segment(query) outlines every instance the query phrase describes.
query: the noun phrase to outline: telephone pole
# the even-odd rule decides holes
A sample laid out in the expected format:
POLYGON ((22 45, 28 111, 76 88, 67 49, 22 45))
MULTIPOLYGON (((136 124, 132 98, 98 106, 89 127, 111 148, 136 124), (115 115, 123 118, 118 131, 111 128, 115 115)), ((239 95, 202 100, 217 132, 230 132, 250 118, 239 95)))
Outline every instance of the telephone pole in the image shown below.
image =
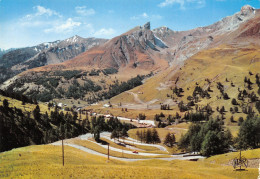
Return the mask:
POLYGON ((64 150, 63 137, 62 139, 62 155, 63 165, 64 167, 64 150))
POLYGON ((109 159, 109 142, 108 144, 108 161, 109 159))

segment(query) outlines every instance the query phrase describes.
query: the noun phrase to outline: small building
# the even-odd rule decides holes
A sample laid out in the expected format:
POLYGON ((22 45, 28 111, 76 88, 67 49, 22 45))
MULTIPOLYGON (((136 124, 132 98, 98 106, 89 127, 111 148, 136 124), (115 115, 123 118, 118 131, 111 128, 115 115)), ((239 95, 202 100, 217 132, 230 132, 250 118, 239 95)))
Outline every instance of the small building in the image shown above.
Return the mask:
POLYGON ((57 106, 62 108, 63 106, 63 104, 62 103, 58 103, 58 105, 57 106))
POLYGON ((102 106, 107 108, 111 106, 108 104, 105 104, 102 106))
POLYGON ((109 114, 103 116, 108 119, 114 116, 111 115, 109 114))

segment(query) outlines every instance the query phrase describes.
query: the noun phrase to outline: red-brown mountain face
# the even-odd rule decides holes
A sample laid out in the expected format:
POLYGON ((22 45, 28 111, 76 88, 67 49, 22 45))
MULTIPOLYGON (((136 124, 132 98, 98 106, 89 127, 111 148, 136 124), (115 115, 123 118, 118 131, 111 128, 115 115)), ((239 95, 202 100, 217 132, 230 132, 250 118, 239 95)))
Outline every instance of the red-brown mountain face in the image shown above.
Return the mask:
POLYGON ((259 41, 260 35, 260 10, 256 10, 255 17, 255 18, 249 20, 249 22, 243 25, 240 29, 241 29, 241 33, 238 37, 238 38, 242 37, 243 38, 249 38, 251 37, 256 38, 255 41, 256 39, 255 43, 260 43, 259 41))
POLYGON ((57 67, 64 69, 84 69, 95 68, 102 69, 106 68, 127 69, 132 69, 149 71, 153 71, 157 69, 162 69, 168 66, 168 62, 160 58, 160 50, 168 48, 164 43, 164 42, 157 38, 154 34, 150 29, 150 23, 148 23, 143 26, 137 27, 117 37, 116 37, 101 45, 93 48, 84 53, 81 54, 73 59, 60 64, 58 66, 54 65, 41 68, 40 70, 48 70, 49 68, 54 69, 57 67))

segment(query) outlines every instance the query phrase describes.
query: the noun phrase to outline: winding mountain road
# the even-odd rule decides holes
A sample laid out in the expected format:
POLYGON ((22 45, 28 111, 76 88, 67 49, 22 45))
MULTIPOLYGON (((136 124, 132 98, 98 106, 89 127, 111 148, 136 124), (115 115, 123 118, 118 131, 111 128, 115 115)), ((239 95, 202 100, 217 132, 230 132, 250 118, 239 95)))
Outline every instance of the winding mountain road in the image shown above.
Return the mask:
MULTIPOLYGON (((139 159, 133 159, 125 158, 110 156, 111 159, 116 159, 122 161, 133 161, 148 160, 152 159, 169 160, 167 161, 176 160, 187 160, 194 159, 205 158, 201 156, 190 156, 186 157, 185 154, 181 154, 183 155, 171 155, 171 157, 165 158, 159 158, 139 159)), ((76 148, 85 152, 96 155, 104 157, 107 157, 107 155, 88 148, 78 145, 70 143, 69 142, 70 138, 69 140, 64 140, 64 145, 76 148)), ((92 134, 88 133, 89 134, 82 135, 78 137, 77 137, 73 139, 87 140, 94 143, 99 145, 102 147, 107 148, 107 145, 102 145, 88 139, 92 138, 92 134)), ((134 139, 130 138, 125 139, 132 142, 135 141, 138 143, 138 145, 144 145, 156 147, 163 151, 168 151, 163 146, 151 144, 146 144, 140 143, 134 139)), ((146 153, 140 152, 138 152, 140 153, 135 155, 148 156, 159 156, 163 154, 146 153)), ((107 136, 111 133, 107 132, 103 132, 100 136, 107 139, 112 140, 107 136)), ((58 146, 62 145, 62 141, 58 141, 51 144, 49 145, 54 145, 58 146)), ((122 150, 117 148, 111 147, 110 146, 110 150, 116 151, 118 152, 122 152, 122 150)), ((133 154, 132 151, 123 150, 123 152, 129 154, 133 154)))

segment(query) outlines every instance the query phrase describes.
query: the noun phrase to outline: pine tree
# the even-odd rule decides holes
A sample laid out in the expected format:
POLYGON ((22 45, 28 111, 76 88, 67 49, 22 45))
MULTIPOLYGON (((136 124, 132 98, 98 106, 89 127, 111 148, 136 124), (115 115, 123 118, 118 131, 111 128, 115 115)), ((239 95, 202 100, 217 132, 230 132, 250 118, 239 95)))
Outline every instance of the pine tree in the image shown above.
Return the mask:
POLYGON ((255 148, 260 147, 260 118, 254 117, 248 117, 241 125, 238 135, 238 148, 245 149, 251 148, 255 148))
POLYGON ((140 133, 138 129, 136 132, 136 136, 137 138, 135 139, 140 140, 140 133))
POLYGON ((164 141, 164 145, 169 146, 167 147, 172 147, 173 146, 175 142, 175 138, 174 134, 168 133, 166 136, 164 141))
POLYGON ((78 114, 79 113, 75 112, 73 114, 73 119, 75 122, 78 118, 78 114))
POLYGON ((88 119, 89 118, 84 119, 86 120, 86 128, 89 132, 91 129, 91 125, 88 119))
POLYGON ((116 130, 113 130, 111 134, 111 137, 109 138, 113 139, 118 138, 118 134, 116 130))
POLYGON ((221 142, 217 136, 217 132, 215 131, 208 131, 202 144, 202 148, 201 151, 202 155, 206 156, 210 156, 211 155, 221 153, 217 150, 219 150, 218 147, 221 142))
POLYGON ((157 130, 154 128, 153 127, 152 134, 152 142, 155 143, 160 143, 161 141, 158 134, 157 130))
POLYGON ((3 105, 4 109, 8 109, 9 107, 9 103, 7 99, 4 99, 3 101, 3 105))
POLYGON ((244 121, 243 117, 239 117, 238 122, 238 126, 240 126, 244 121))
POLYGON ((125 128, 123 128, 121 132, 122 134, 123 139, 124 137, 128 137, 128 134, 125 128))
POLYGON ((233 98, 231 102, 233 105, 237 105, 238 104, 235 98, 233 98))
POLYGON ((35 109, 33 111, 34 119, 36 120, 40 120, 41 115, 40 112, 40 107, 37 105, 35 109))
POLYGON ((152 133, 150 129, 149 128, 146 132, 146 143, 152 143, 152 133))
POLYGON ((94 138, 96 142, 99 142, 100 140, 100 127, 99 126, 95 126, 94 131, 94 138))
POLYGON ((231 115, 230 122, 234 123, 232 122, 235 122, 234 119, 233 115, 232 117, 231 115))

